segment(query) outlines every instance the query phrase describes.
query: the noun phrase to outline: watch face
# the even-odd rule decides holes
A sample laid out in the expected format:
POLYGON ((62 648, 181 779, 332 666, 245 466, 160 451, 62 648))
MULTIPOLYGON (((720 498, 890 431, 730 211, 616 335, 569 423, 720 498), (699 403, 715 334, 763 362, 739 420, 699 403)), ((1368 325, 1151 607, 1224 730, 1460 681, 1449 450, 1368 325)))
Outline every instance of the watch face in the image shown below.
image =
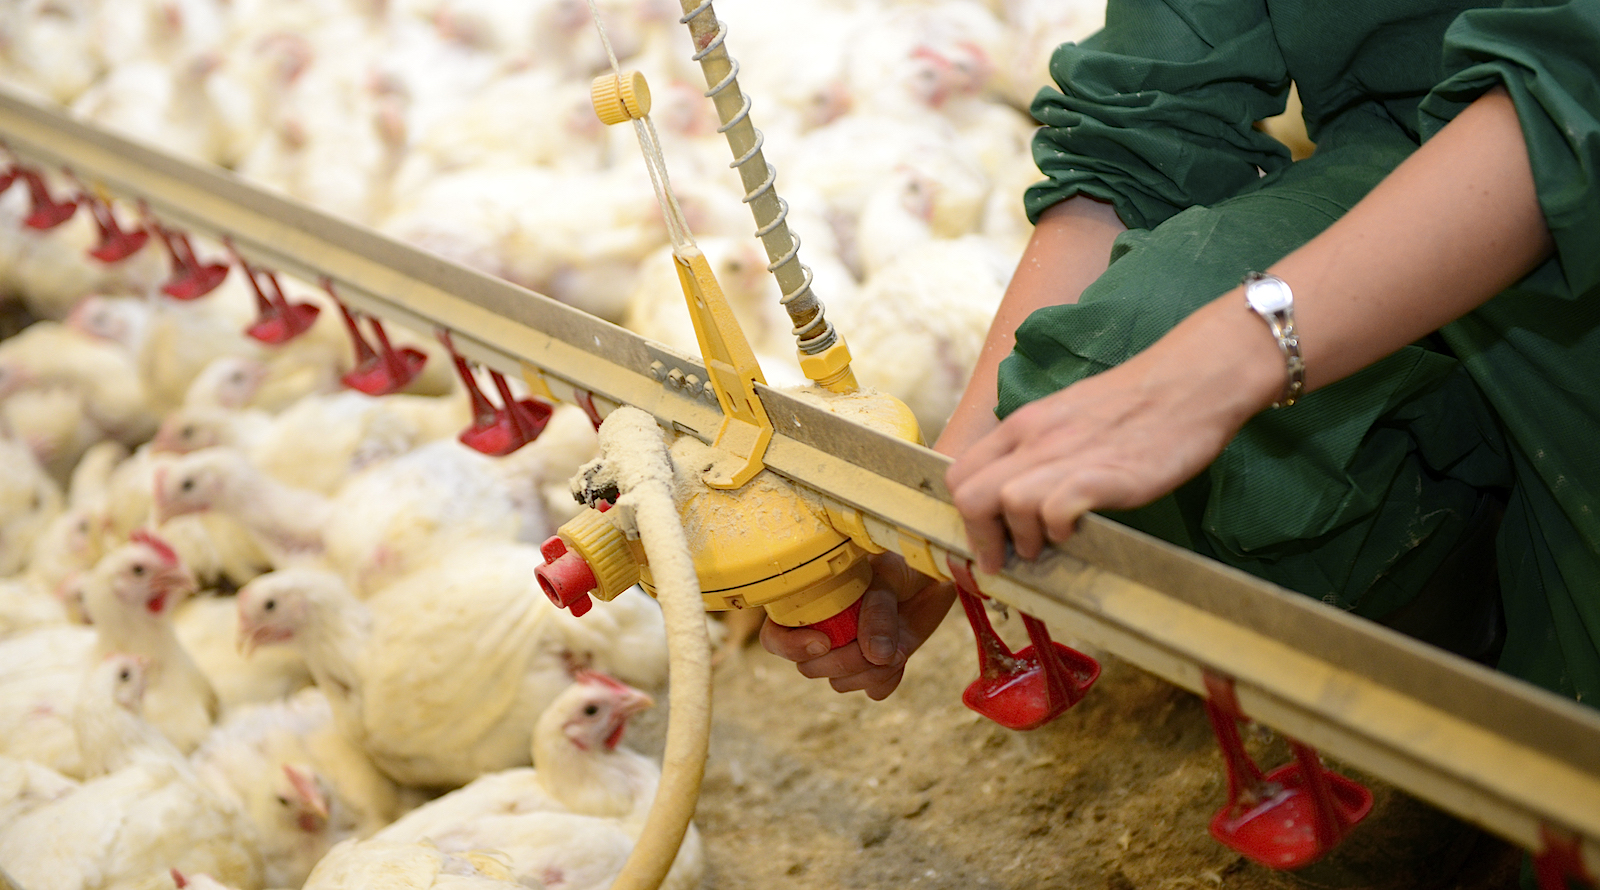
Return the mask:
POLYGON ((1252 281, 1246 288, 1246 297, 1251 306, 1258 312, 1266 314, 1274 314, 1290 308, 1292 304, 1292 294, 1286 283, 1275 277, 1268 276, 1252 281))

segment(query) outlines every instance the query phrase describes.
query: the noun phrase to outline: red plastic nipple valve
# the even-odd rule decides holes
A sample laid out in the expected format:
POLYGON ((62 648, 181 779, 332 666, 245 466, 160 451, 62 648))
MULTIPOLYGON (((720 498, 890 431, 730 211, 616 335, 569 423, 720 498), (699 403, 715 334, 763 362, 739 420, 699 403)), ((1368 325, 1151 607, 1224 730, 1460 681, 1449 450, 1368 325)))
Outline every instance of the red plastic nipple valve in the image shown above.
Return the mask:
POLYGON ((537 438, 549 422, 553 409, 547 404, 531 399, 517 400, 511 391, 508 381, 499 371, 490 368, 490 375, 505 407, 496 407, 482 391, 467 360, 455 351, 448 331, 440 330, 439 338, 449 351, 458 374, 469 395, 473 414, 472 425, 458 436, 460 442, 480 452, 493 456, 502 456, 513 452, 537 438))
POLYGON ((580 617, 589 611, 593 604, 590 594, 599 584, 591 568, 577 551, 569 550, 565 542, 558 536, 552 536, 541 545, 541 554, 546 562, 535 568, 535 576, 541 588, 550 600, 560 608, 568 608, 574 616, 580 617))
POLYGON ((87 252, 93 258, 108 264, 123 260, 144 247, 149 238, 149 232, 141 226, 124 231, 118 222, 110 204, 86 192, 81 194, 79 200, 88 207, 94 219, 99 235, 99 243, 87 252))
POLYGON ((980 676, 964 690, 963 701, 970 709, 1012 730, 1029 730, 1044 725, 1081 700, 1100 674, 1100 664, 1088 655, 1051 640, 1043 622, 1028 614, 1021 614, 1032 645, 1014 654, 992 628, 971 570, 970 561, 950 557, 949 562, 957 592, 975 636, 978 649, 980 676))
POLYGON ((77 208, 76 200, 57 202, 50 194, 41 174, 31 169, 18 168, 17 172, 27 184, 32 202, 30 212, 24 220, 24 224, 31 228, 42 230, 53 228, 62 224, 72 217, 77 208))
POLYGON ((154 232, 166 248, 172 260, 172 275, 161 288, 161 292, 175 299, 186 301, 196 299, 214 290, 227 276, 229 268, 226 264, 218 263, 201 264, 185 234, 165 227, 150 219, 144 227, 154 232))
MULTIPOLYGON (((374 317, 369 319, 377 345, 376 349, 362 336, 356 315, 334 296, 343 317, 355 351, 355 366, 340 378, 347 387, 375 396, 397 392, 410 383, 420 372, 426 361, 426 354, 410 346, 396 351, 389 341, 381 321, 374 317)), ((331 283, 325 280, 324 287, 333 295, 331 283)))
POLYGON ((231 241, 226 241, 227 247, 245 275, 255 296, 258 318, 246 328, 245 334, 261 342, 272 345, 280 345, 301 335, 311 327, 320 311, 318 306, 308 303, 290 303, 285 296, 275 274, 269 270, 252 267, 234 248, 231 241), (260 278, 265 279, 271 290, 270 295, 262 286, 260 278))
POLYGON ((1206 708, 1221 749, 1228 778, 1228 801, 1210 822, 1210 832, 1220 843, 1263 865, 1276 869, 1295 869, 1310 864, 1329 852, 1370 810, 1374 801, 1370 791, 1355 781, 1327 770, 1313 748, 1291 739, 1295 760, 1264 775, 1245 750, 1237 723, 1244 718, 1238 704, 1232 680, 1207 673, 1204 678, 1207 691, 1206 708))
POLYGON ((1578 836, 1574 833, 1545 824, 1539 826, 1543 847, 1534 857, 1534 870, 1540 890, 1566 890, 1571 883, 1590 888, 1600 886, 1585 866, 1578 836))

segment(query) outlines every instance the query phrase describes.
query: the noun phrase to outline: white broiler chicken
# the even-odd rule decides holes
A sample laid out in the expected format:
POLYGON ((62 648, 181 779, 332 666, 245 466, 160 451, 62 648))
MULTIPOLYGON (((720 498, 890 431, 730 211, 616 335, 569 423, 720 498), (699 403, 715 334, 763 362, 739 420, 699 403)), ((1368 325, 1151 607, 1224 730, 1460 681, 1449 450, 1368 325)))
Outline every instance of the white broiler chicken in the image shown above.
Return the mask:
POLYGON ((0 640, 43 627, 66 624, 72 619, 65 604, 51 592, 43 590, 26 581, 13 578, 0 579, 0 640))
POLYGON ((193 751, 209 732, 219 712, 217 696, 208 678, 181 644, 171 616, 179 601, 194 591, 194 579, 168 544, 152 535, 143 534, 109 554, 89 573, 84 583, 85 604, 96 638, 96 655, 101 657, 112 652, 132 652, 149 660, 148 682, 143 705, 145 717, 183 752, 193 751))
POLYGON ((302 890, 355 890, 359 888, 392 887, 398 890, 526 890, 526 885, 511 881, 509 870, 499 857, 489 852, 475 852, 461 855, 447 854, 425 845, 367 841, 349 839, 334 846, 310 874, 302 890))
POLYGON ((221 156, 212 134, 205 81, 215 66, 214 57, 205 55, 176 59, 134 59, 114 67, 76 98, 70 107, 73 115, 138 142, 159 147, 198 163, 213 163, 221 156))
POLYGON ((133 360, 152 406, 162 414, 182 404, 194 380, 211 362, 225 356, 255 354, 260 346, 242 334, 242 324, 213 308, 219 304, 214 300, 184 302, 157 298, 115 297, 92 295, 84 298, 68 317, 67 324, 80 332, 121 346, 133 360))
MULTIPOLYGON (((22 220, 32 211, 27 189, 14 186, 0 196, 0 269, 0 289, 18 295, 33 317, 44 320, 63 320, 82 297, 89 293, 145 292, 165 279, 170 267, 157 250, 145 249, 124 260, 110 265, 89 259, 84 255, 97 244, 100 236, 89 212, 78 212, 65 223, 43 232, 25 227, 22 220)), ((55 201, 66 200, 72 193, 66 185, 52 179, 50 189, 55 201)))
MULTIPOLYGON (((48 623, 69 622, 81 624, 87 623, 87 613, 83 606, 82 591, 83 579, 105 552, 103 537, 100 532, 100 517, 93 506, 71 506, 53 519, 35 540, 27 569, 23 574, 5 581, 18 596, 25 597, 32 607, 23 609, 38 618, 53 618, 48 623)), ((21 628, 15 625, 6 631, 8 621, 16 617, 7 612, 5 617, 0 617, 0 638, 9 635, 21 628)))
POLYGON ((1049 61, 1056 48, 1066 42, 1080 42, 1104 26, 1106 2, 1098 0, 1003 0, 997 7, 1005 28, 1007 51, 996 55, 997 67, 993 85, 1002 100, 1018 108, 1027 108, 1040 88, 1052 84, 1049 61))
POLYGON ((393 820, 403 805, 401 790, 336 730, 327 700, 319 690, 308 689, 286 699, 244 707, 230 715, 190 758, 199 775, 220 792, 234 796, 256 824, 267 887, 299 887, 313 867, 332 845, 348 837, 366 837, 393 820))
POLYGON ((364 596, 426 564, 456 545, 478 539, 541 541, 552 531, 540 504, 516 497, 494 461, 451 439, 427 444, 353 475, 332 497, 277 482, 256 468, 236 449, 214 447, 181 456, 156 474, 157 514, 163 522, 186 513, 211 509, 228 514, 250 529, 275 568, 315 561, 339 572, 364 596))
POLYGON ((89 417, 85 392, 74 387, 58 385, 27 387, 0 399, 0 428, 9 437, 26 444, 34 459, 58 483, 65 484, 75 464, 95 445, 106 440, 106 432, 89 417))
POLYGON ((65 500, 61 487, 46 471, 26 444, 6 436, 0 436, 0 577, 9 577, 22 572, 29 562, 35 542, 62 511, 65 500))
POLYGON ((33 809, 62 797, 76 789, 81 783, 42 764, 26 759, 0 757, 0 837, 3 837, 10 825, 33 809))
POLYGON ((31 760, 72 777, 82 777, 82 764, 72 724, 71 708, 85 669, 93 657, 94 633, 76 624, 41 627, 0 641, 0 756, 31 760))
POLYGON ((66 103, 90 85, 102 72, 101 58, 94 48, 93 34, 88 25, 88 9, 84 5, 37 0, 9 3, 5 33, 5 51, 0 60, 5 80, 28 88, 55 102, 66 103))
MULTIPOLYGON (((55 593, 68 578, 90 569, 103 553, 101 510, 110 473, 127 453, 120 444, 107 440, 92 446, 78 462, 69 480, 65 507, 53 517, 34 535, 25 569, 18 579, 42 592, 55 593)), ((24 536, 8 529, 0 529, 0 541, 11 541, 24 536)))
POLYGON ((406 785, 457 787, 484 772, 528 763, 532 728, 537 716, 568 685, 574 665, 646 675, 641 682, 659 681, 665 674, 664 625, 654 602, 636 589, 596 607, 582 620, 554 607, 539 591, 533 573, 543 559, 532 546, 488 543, 460 548, 362 603, 331 573, 298 569, 263 575, 239 592, 240 635, 250 645, 288 641, 304 655, 342 730, 370 754, 382 770, 406 785), (633 630, 623 637, 597 640, 579 623, 613 613, 633 630))
POLYGON ((142 659, 116 655, 102 660, 89 675, 75 718, 85 750, 83 759, 103 770, 75 789, 22 815, 0 837, 0 867, 17 883, 32 890, 82 890, 165 886, 172 869, 213 874, 245 890, 260 888, 261 869, 251 826, 235 803, 215 793, 198 778, 180 752, 139 713, 140 687, 147 681, 142 659))
MULTIPOLYGON (((656 794, 661 769, 654 761, 619 744, 629 717, 654 704, 647 695, 598 672, 584 671, 541 715, 533 731, 532 766, 491 773, 414 810, 374 835, 374 841, 427 843, 448 854, 491 850, 506 856, 514 879, 527 885, 572 890, 610 887, 638 838, 656 794)), ((675 861, 662 886, 668 890, 689 890, 699 885, 704 865, 699 835, 691 824, 675 861)))
POLYGON ((730 51, 742 61, 740 80, 746 93, 758 98, 758 124, 775 143, 787 141, 799 134, 825 124, 850 111, 855 102, 846 73, 851 36, 862 18, 871 14, 871 5, 839 0, 816 0, 803 6, 745 1, 718 7, 719 17, 728 22, 730 51))
POLYGON ((119 444, 107 441, 90 448, 80 460, 69 481, 65 507, 54 483, 27 482, 31 470, 42 473, 23 448, 0 436, 0 464, 6 468, 0 475, 0 572, 5 575, 0 587, 0 637, 9 636, 26 627, 78 619, 62 596, 67 580, 89 570, 102 554, 96 508, 102 493, 105 475, 125 451, 119 444), (26 555, 19 558, 16 548, 27 547, 26 555))
POLYGON ((113 546, 127 540, 139 528, 154 528, 179 553, 181 561, 192 571, 199 582, 209 585, 241 584, 270 567, 270 562, 249 531, 231 517, 221 513, 198 513, 176 517, 166 522, 158 522, 155 512, 155 475, 158 469, 173 460, 173 455, 156 453, 147 442, 115 467, 108 478, 104 498, 92 508, 102 547, 113 546))
MULTIPOLYGON (((341 387, 339 378, 350 366, 351 345, 335 306, 318 293, 288 293, 285 298, 295 303, 307 302, 319 306, 320 312, 308 331, 288 342, 264 348, 248 337, 248 348, 219 357, 195 373, 184 394, 182 404, 215 404, 230 407, 251 407, 276 412, 309 395, 337 392, 341 387), (247 369, 245 379, 229 379, 242 368, 247 369)), ((231 274, 214 293, 206 298, 208 302, 231 304, 241 300, 251 304, 255 298, 241 273, 231 274)), ((256 320, 256 309, 248 308, 236 323, 241 332, 256 320)), ((227 317, 234 318, 234 309, 226 308, 227 317)))
POLYGON ((185 406, 167 414, 151 443, 155 451, 182 454, 219 445, 242 450, 254 466, 287 485, 331 495, 363 468, 403 454, 424 443, 454 436, 472 422, 470 403, 463 397, 444 397, 397 394, 375 397, 354 391, 306 396, 276 415, 252 409, 232 410, 217 407, 185 406))
POLYGON ((240 409, 252 406, 252 402, 266 381, 268 368, 264 362, 243 356, 224 356, 212 361, 191 380, 183 398, 183 406, 210 408, 240 409))
POLYGON ((571 172, 528 165, 464 169, 442 175, 406 195, 377 227, 386 234, 467 266, 536 291, 608 320, 620 317, 639 260, 668 239, 645 169, 636 167, 571 172))
POLYGON ((199 667, 216 693, 219 713, 224 715, 247 705, 280 700, 312 684, 312 678, 302 659, 292 650, 281 647, 246 658, 234 643, 237 609, 231 596, 201 594, 189 598, 177 606, 172 617, 179 643, 199 667))
POLYGON ((856 254, 864 280, 869 280, 903 254, 936 239, 952 239, 975 231, 981 223, 989 187, 986 178, 973 168, 921 169, 914 162, 893 169, 869 194, 856 220, 856 254))
POLYGON ((0 755, 32 758, 71 776, 82 774, 71 725, 70 703, 88 667, 110 652, 130 652, 148 660, 151 717, 178 746, 191 750, 208 731, 215 714, 215 699, 208 682, 177 642, 167 612, 174 600, 192 590, 192 579, 162 542, 149 539, 131 542, 108 553, 83 580, 84 600, 95 625, 50 627, 0 641, 0 755))
POLYGON ((160 419, 153 407, 131 356, 120 346, 91 337, 58 322, 40 321, 0 343, 0 396, 8 396, 24 388, 50 386, 67 387, 83 394, 83 412, 108 436, 132 447, 152 436, 160 419))
POLYGON ((900 227, 922 223, 933 236, 951 238, 969 231, 979 223, 989 186, 977 159, 953 137, 949 124, 935 117, 910 121, 858 113, 844 115, 785 146, 773 145, 768 151, 789 181, 817 196, 821 204, 811 212, 824 218, 832 228, 840 259, 861 278, 866 277, 864 241, 877 237, 870 224, 864 224, 861 218, 871 198, 890 190, 881 200, 897 200, 917 213, 896 215, 886 238, 901 238, 900 227), (913 174, 921 195, 907 195, 907 178, 913 174))
POLYGON ((336 32, 350 40, 360 40, 360 34, 321 27, 315 36, 313 60, 296 77, 290 89, 280 94, 275 119, 265 135, 238 161, 237 171, 248 178, 351 221, 369 223, 385 214, 391 202, 390 183, 403 155, 408 134, 403 110, 394 100, 372 90, 371 53, 358 52, 356 47, 329 45, 336 32))
POLYGON ((1015 262, 979 235, 959 239, 931 241, 909 250, 865 283, 854 301, 829 306, 829 316, 848 337, 854 355, 852 366, 860 383, 898 397, 915 413, 925 439, 932 441, 943 428, 971 372, 1015 262))
POLYGON ((89 21, 100 56, 109 68, 115 69, 140 59, 155 58, 182 58, 216 45, 223 38, 225 25, 224 5, 208 0, 129 0, 115 4, 94 4, 89 21))
POLYGON ((464 169, 522 166, 584 170, 594 170, 603 164, 601 144, 594 138, 602 126, 595 117, 588 82, 564 80, 555 72, 539 66, 499 76, 479 91, 459 98, 432 127, 417 130, 418 137, 397 174, 396 189, 403 196, 446 173, 464 169))

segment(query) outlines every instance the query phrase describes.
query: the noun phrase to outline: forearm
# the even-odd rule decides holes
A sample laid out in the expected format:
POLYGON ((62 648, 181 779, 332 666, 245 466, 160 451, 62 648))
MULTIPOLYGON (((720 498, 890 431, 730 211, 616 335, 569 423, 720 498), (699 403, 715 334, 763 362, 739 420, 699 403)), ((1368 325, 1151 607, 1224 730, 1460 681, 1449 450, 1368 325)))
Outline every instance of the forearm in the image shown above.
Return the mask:
POLYGON ((1083 290, 1107 269, 1112 240, 1126 229, 1110 205, 1081 195, 1054 206, 1042 213, 995 316, 963 396, 933 448, 952 457, 998 424, 993 412, 997 402, 997 367, 1013 349, 1016 329, 1033 311, 1047 306, 1075 303, 1083 290))
MULTIPOLYGON (((1526 149, 1514 107, 1502 90, 1484 95, 1422 147, 1329 229, 1267 270, 1282 277, 1294 290, 1296 321, 1309 391, 1341 379, 1477 308, 1548 257, 1554 247, 1540 208, 1526 149)), ((1242 289, 1236 288, 1196 314, 1194 327, 1239 344, 1241 358, 1277 368, 1254 392, 1256 411, 1280 397, 1283 388, 1282 357, 1243 307, 1242 289)))

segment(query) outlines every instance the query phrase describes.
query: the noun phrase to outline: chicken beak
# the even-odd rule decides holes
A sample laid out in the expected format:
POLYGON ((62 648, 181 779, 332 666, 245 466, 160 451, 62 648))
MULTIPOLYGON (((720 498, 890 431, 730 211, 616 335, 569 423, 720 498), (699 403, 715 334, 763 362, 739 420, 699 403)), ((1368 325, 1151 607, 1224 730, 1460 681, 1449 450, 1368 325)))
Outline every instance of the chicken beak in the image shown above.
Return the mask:
POLYGON ((243 657, 248 658, 252 656, 257 644, 253 633, 246 623, 241 620, 236 639, 236 649, 243 657))
POLYGON ((620 695, 618 702, 618 713, 624 717, 630 717, 655 706, 654 698, 641 691, 630 687, 620 695))
POLYGON ((198 583, 192 572, 186 567, 180 564, 161 569, 152 582, 149 595, 144 604, 146 609, 152 614, 157 615, 167 612, 178 602, 194 593, 198 588, 198 583))
POLYGON ((169 423, 164 423, 159 427, 155 436, 151 439, 150 450, 154 453, 179 453, 181 449, 177 448, 177 435, 171 431, 169 423))
POLYGON ((326 796, 310 771, 291 764, 284 764, 283 769, 295 791, 297 797, 306 809, 300 815, 298 822, 300 828, 308 832, 314 832, 325 826, 329 815, 329 806, 326 796))
POLYGON ((629 719, 634 715, 654 706, 654 700, 647 694, 631 687, 623 686, 618 692, 612 719, 612 729, 605 741, 605 748, 614 749, 620 742, 629 719))
POLYGON ((153 500, 151 509, 153 514, 151 524, 158 527, 173 517, 168 499, 165 494, 167 471, 166 467, 158 467, 153 474, 153 500))

